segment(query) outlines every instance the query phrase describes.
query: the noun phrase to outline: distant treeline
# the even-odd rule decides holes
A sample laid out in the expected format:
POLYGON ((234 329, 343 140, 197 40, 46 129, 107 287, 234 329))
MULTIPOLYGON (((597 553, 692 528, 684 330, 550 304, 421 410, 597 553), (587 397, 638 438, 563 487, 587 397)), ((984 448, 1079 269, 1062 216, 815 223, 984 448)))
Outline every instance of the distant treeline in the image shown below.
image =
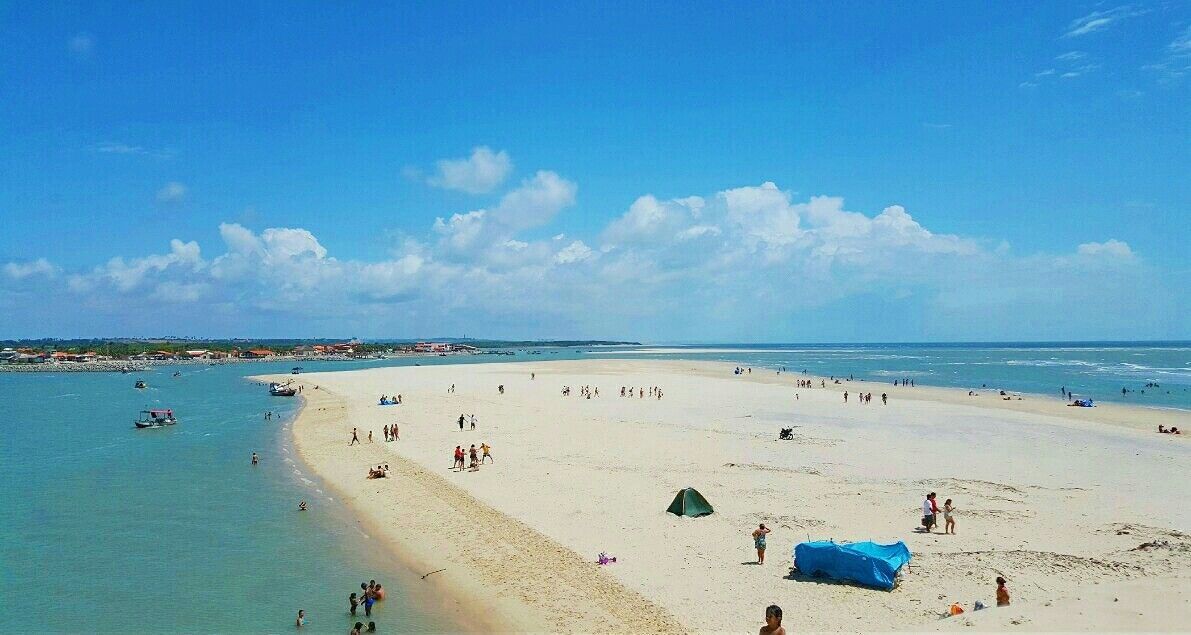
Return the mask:
MULTIPOLYGON (((140 354, 161 351, 173 353, 200 349, 227 352, 234 350, 267 349, 277 353, 289 353, 299 346, 340 343, 345 340, 317 339, 142 339, 38 339, 34 340, 0 340, 0 348, 28 348, 40 351, 60 351, 74 353, 94 352, 100 355, 122 358, 140 354)), ((520 348, 550 346, 565 347, 611 345, 637 345, 637 342, 619 342, 592 340, 515 341, 455 339, 444 338, 437 341, 465 344, 479 348, 520 348)), ((393 340, 385 341, 352 342, 352 347, 356 354, 383 352, 396 348, 408 347, 421 340, 393 340)))

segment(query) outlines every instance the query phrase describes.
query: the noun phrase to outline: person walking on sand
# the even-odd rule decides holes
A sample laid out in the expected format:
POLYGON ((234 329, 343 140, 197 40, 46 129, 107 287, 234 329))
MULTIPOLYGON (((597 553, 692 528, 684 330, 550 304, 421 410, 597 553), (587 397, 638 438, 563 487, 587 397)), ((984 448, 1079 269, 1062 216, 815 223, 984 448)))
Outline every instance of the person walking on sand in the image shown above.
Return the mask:
POLYGON ((922 523, 927 533, 931 532, 932 528, 935 524, 935 515, 933 507, 933 498, 936 494, 932 493, 928 494, 922 505, 922 512, 923 514, 922 523))
POLYGON ((368 436, 368 443, 373 443, 373 432, 369 429, 368 436))
POLYGON ((465 417, 462 413, 459 417, 458 422, 459 427, 460 431, 464 430, 465 417))
POLYGON ((781 626, 782 618, 782 609, 776 605, 769 605, 765 611, 765 625, 759 630, 759 635, 786 635, 786 630, 781 626))
POLYGON ((459 470, 463 469, 464 457, 464 453, 460 445, 457 445, 454 452, 454 462, 453 469, 459 470))
POLYGON ((945 522, 945 534, 955 534, 956 522, 954 516, 956 509, 952 504, 952 499, 946 499, 943 509, 945 522))
POLYGON ((475 413, 471 414, 469 419, 470 423, 470 429, 475 431, 476 427, 476 418, 475 413))
POLYGON ((398 424, 394 423, 392 426, 392 438, 395 440, 399 440, 399 429, 398 424))
POLYGON ((753 537, 758 558, 756 563, 763 566, 766 547, 766 536, 771 530, 761 523, 757 529, 752 532, 753 537))
POLYGON ((996 593, 996 602, 998 607, 1006 606, 1010 606, 1010 597, 1006 585, 1006 581, 1004 577, 998 576, 996 579, 997 586, 996 593))
POLYGON ((493 460, 490 454, 490 446, 485 443, 481 443, 480 449, 482 450, 481 464, 486 460, 493 460))
POLYGON ((349 447, 352 445, 360 443, 358 436, 357 428, 353 428, 352 433, 352 438, 349 443, 349 447))

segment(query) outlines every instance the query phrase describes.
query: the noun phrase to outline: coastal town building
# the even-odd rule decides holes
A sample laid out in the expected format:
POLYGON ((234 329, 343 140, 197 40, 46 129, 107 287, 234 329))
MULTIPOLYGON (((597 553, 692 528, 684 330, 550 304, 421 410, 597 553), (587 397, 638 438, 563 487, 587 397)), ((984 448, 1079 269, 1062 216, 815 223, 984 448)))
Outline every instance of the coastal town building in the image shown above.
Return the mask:
POLYGON ((266 357, 271 357, 277 354, 266 348, 255 348, 251 350, 246 350, 239 354, 239 359, 246 360, 262 360, 266 357))

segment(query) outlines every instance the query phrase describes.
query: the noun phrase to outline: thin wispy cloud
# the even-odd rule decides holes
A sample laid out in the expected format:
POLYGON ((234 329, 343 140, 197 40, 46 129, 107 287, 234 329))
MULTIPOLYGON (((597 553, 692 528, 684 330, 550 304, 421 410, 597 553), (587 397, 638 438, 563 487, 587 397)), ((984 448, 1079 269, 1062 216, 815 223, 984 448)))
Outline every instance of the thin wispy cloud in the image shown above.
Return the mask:
POLYGON ((188 188, 183 184, 177 181, 173 181, 166 184, 157 191, 156 198, 157 202, 163 204, 174 204, 182 202, 185 198, 188 192, 188 188))
POLYGON ((91 151, 102 154, 151 156, 161 158, 171 158, 175 155, 174 151, 166 149, 153 149, 140 146, 116 142, 103 142, 95 145, 91 147, 91 151))
POLYGON ((952 124, 948 123, 922 122, 923 127, 930 129, 948 129, 952 127, 952 124))
POLYGON ((1070 51, 1057 56, 1056 56, 1055 60, 1071 62, 1080 60, 1086 57, 1086 53, 1079 51, 1070 51))
POLYGON ((67 44, 70 52, 77 58, 85 58, 90 57, 93 52, 95 43, 94 37, 87 33, 80 33, 69 39, 67 44))
POLYGON ((1171 82, 1179 79, 1191 72, 1191 25, 1187 25, 1165 48, 1165 56, 1161 61, 1143 66, 1142 70, 1155 71, 1159 74, 1159 80, 1163 82, 1171 82))
POLYGON ((1146 14, 1146 10, 1130 5, 1123 5, 1101 11, 1095 11, 1072 21, 1062 37, 1066 38, 1078 37, 1105 30, 1121 20, 1146 14))

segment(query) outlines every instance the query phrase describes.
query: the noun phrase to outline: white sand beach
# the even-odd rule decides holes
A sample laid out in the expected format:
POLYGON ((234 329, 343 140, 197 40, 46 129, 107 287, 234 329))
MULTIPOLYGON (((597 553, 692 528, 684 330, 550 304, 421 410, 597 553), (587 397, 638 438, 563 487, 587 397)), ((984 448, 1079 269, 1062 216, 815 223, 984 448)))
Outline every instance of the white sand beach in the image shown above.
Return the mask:
POLYGON ((759 371, 735 377, 731 365, 711 362, 603 359, 586 361, 437 365, 275 377, 302 383, 306 405, 292 429, 299 454, 412 568, 433 573, 425 583, 440 585, 482 629, 569 632, 757 632, 767 604, 782 605, 789 630, 1181 630, 1191 623, 1191 503, 1185 484, 1191 471, 1191 438, 1153 433, 1159 423, 1191 428, 1189 413, 1114 406, 1078 410, 1038 396, 1007 402, 991 394, 970 398, 965 391, 858 382, 807 390, 793 387, 800 375, 759 371), (805 539, 906 541, 914 559, 895 590, 886 592, 791 575, 791 548, 805 539), (918 533, 922 499, 929 490, 957 505, 957 535, 918 533), (684 519, 665 512, 677 490, 696 487, 716 509, 711 516, 684 519), (452 472, 452 450, 489 443, 494 460, 477 471, 452 472), (995 576, 1007 577, 1013 606, 972 613, 973 601, 994 605, 995 576), (750 533, 762 522, 771 528, 765 565, 758 567, 750 533), (664 399, 619 397, 620 387, 660 386, 664 399), (388 479, 367 480, 367 469, 386 462, 392 471, 388 479), (380 427, 399 423, 401 440, 385 443, 380 427), (459 431, 457 417, 475 413, 478 429, 459 431), (402 406, 377 406, 377 397, 401 393, 402 406), (963 616, 940 619, 953 602, 968 609, 963 616), (599 398, 580 398, 583 385, 599 387, 599 398), (776 440, 781 427, 794 427, 794 440, 776 440), (615 564, 596 565, 600 551, 618 558, 615 564), (872 403, 856 404, 858 392, 874 392, 872 403), (347 446, 354 426, 364 444, 347 446))

